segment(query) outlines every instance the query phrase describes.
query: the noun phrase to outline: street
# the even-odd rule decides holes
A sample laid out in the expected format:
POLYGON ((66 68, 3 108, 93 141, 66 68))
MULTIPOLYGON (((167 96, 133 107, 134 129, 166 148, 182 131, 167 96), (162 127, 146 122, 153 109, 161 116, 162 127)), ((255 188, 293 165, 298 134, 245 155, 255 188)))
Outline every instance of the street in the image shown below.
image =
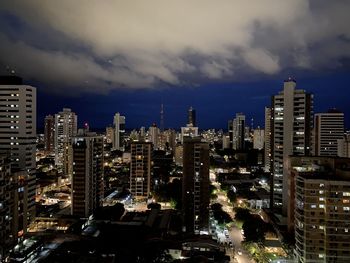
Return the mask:
MULTIPOLYGON (((235 260, 232 260, 232 256, 231 258, 231 262, 246 263, 254 263, 255 261, 249 257, 248 253, 245 251, 241 244, 241 243, 244 239, 240 229, 235 226, 232 226, 229 230, 229 234, 232 241, 234 245, 234 249, 235 253, 234 256, 235 260)), ((232 209, 232 207, 229 203, 226 196, 221 192, 220 184, 216 183, 212 184, 219 190, 217 193, 218 197, 216 202, 220 203, 222 205, 222 209, 226 212, 234 219, 235 215, 232 209)))

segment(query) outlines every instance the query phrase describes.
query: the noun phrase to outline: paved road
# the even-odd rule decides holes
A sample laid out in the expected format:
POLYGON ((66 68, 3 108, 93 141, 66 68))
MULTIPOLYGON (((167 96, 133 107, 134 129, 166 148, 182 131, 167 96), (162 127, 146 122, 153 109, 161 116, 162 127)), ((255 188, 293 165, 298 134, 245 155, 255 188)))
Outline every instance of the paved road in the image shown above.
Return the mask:
MULTIPOLYGON (((240 229, 239 229, 235 226, 233 226, 230 230, 229 234, 231 239, 232 240, 235 247, 235 254, 234 256, 235 260, 231 262, 246 263, 254 263, 255 261, 251 259, 250 258, 248 254, 243 248, 241 245, 241 243, 244 239, 240 229)), ((217 202, 221 204, 224 211, 227 212, 233 219, 235 215, 228 201, 226 196, 222 193, 218 191, 218 195, 217 202)), ((220 185, 219 184, 215 184, 215 186, 219 189, 220 189, 220 185)))

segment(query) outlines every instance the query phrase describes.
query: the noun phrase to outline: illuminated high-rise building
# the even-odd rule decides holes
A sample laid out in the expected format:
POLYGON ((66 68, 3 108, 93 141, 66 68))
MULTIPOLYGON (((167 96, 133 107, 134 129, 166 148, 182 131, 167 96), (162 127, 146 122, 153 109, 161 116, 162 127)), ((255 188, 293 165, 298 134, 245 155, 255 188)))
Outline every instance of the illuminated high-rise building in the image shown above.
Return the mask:
POLYGON ((343 113, 333 109, 326 113, 321 113, 315 114, 314 129, 314 155, 319 156, 337 156, 338 152, 338 140, 343 139, 344 135, 344 113, 343 113))
POLYGON ((36 163, 35 155, 36 153, 36 88, 28 85, 23 85, 21 78, 14 76, 5 76, 0 78, 0 119, 1 123, 0 130, 0 151, 5 152, 10 154, 11 166, 11 172, 15 174, 13 181, 18 182, 15 187, 17 192, 16 196, 14 200, 19 207, 17 214, 20 226, 16 227, 19 231, 19 236, 26 232, 27 222, 34 218, 35 212, 36 175, 35 177, 36 163))
POLYGON ((302 263, 321 263, 336 262, 343 263, 350 262, 350 255, 349 251, 350 243, 350 222, 349 218, 350 208, 350 159, 346 158, 311 156, 313 157, 291 157, 288 163, 288 167, 290 172, 289 179, 289 188, 288 192, 291 200, 288 211, 288 216, 289 230, 294 230, 295 236, 295 262, 302 263))
POLYGON ((245 115, 242 113, 237 113, 235 118, 233 120, 229 121, 229 129, 230 143, 232 147, 232 149, 237 150, 243 150, 245 147, 245 115))
POLYGON ((209 178, 209 143, 201 142, 200 138, 189 138, 184 138, 183 151, 183 178, 182 201, 183 206, 182 210, 184 219, 184 224, 187 233, 193 233, 198 234, 202 231, 208 231, 209 217, 209 204, 210 198, 209 187, 210 183, 209 178))
POLYGON ((265 131, 264 150, 265 152, 264 157, 265 159, 264 164, 264 168, 265 172, 271 172, 271 160, 272 162, 271 155, 272 157, 271 148, 271 142, 272 144, 271 135, 272 137, 271 126, 272 122, 271 121, 271 108, 265 107, 265 131))
POLYGON ((191 106, 188 111, 188 121, 187 125, 192 127, 196 127, 196 110, 191 106))
POLYGON ((114 150, 118 150, 123 151, 124 149, 124 145, 123 140, 124 142, 125 128, 125 116, 120 115, 120 113, 116 113, 114 117, 114 135, 113 144, 114 142, 113 148, 114 150))
POLYGON ((151 127, 149 129, 149 141, 152 142, 153 146, 153 149, 156 150, 159 148, 159 137, 160 131, 156 124, 154 122, 151 127))
POLYGON ((287 212, 288 202, 288 171, 285 163, 290 155, 303 156, 311 154, 311 131, 312 123, 313 101, 313 95, 307 93, 303 90, 296 89, 296 81, 289 79, 284 82, 284 88, 279 94, 272 97, 272 106, 271 110, 272 122, 271 128, 272 152, 272 167, 273 177, 271 189, 273 192, 273 202, 274 208, 278 209, 285 216, 287 212))
POLYGON ((106 127, 106 143, 111 144, 113 145, 114 137, 114 127, 106 127))
POLYGON ((11 171, 11 165, 10 155, 3 152, 0 156, 0 212, 0 221, 1 225, 0 230, 0 262, 5 262, 5 259, 8 255, 10 250, 15 243, 16 242, 15 238, 17 235, 16 231, 14 231, 14 223, 13 221, 17 219, 14 216, 14 203, 15 201, 13 197, 16 191, 14 191, 12 185, 13 185, 12 181, 13 179, 11 171))
POLYGON ((77 133, 77 115, 68 108, 64 108, 60 113, 55 114, 55 163, 58 167, 58 168, 62 170, 65 175, 72 176, 72 169, 71 165, 72 161, 72 156, 71 147, 72 139, 77 133))
POLYGON ((44 129, 44 148, 46 153, 52 153, 54 152, 54 148, 55 130, 55 120, 54 116, 50 115, 47 115, 45 118, 44 129))
POLYGON ((131 142, 131 153, 130 176, 130 193, 137 198, 146 198, 150 195, 151 191, 151 160, 152 144, 149 142, 131 142))
POLYGON ((258 128, 254 130, 253 135, 253 148, 256 149, 260 150, 264 149, 265 131, 259 127, 258 128))
POLYGON ((79 129, 79 134, 72 139, 72 160, 73 168, 71 201, 72 199, 71 211, 72 215, 87 218, 92 215, 95 210, 102 205, 104 190, 104 186, 103 179, 104 181, 103 158, 104 156, 103 151, 103 136, 99 136, 92 132, 84 132, 79 129))

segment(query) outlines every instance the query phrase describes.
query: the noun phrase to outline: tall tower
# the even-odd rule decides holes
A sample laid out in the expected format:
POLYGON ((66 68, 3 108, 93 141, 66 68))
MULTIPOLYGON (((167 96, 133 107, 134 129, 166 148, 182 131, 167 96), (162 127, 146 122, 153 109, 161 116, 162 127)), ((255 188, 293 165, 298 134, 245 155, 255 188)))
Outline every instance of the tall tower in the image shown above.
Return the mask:
POLYGON ((124 141, 125 127, 125 116, 120 115, 120 113, 116 113, 114 117, 114 138, 113 143, 114 141, 113 149, 122 151, 123 149, 124 151, 123 139, 124 141))
POLYGON ((191 106, 188 111, 188 126, 192 127, 196 127, 196 113, 195 109, 191 106))
POLYGON ((153 123, 151 127, 149 129, 149 138, 150 136, 149 140, 153 143, 153 147, 155 150, 158 149, 159 143, 159 133, 160 133, 159 129, 155 123, 153 123))
POLYGON ((265 132, 264 129, 260 129, 260 127, 259 127, 253 131, 254 136, 253 134, 253 148, 256 149, 260 150, 264 149, 265 132))
POLYGON ((151 154, 152 144, 149 142, 131 142, 131 154, 130 177, 130 191, 135 197, 140 198, 146 198, 150 195, 151 191, 151 154))
POLYGON ((272 133, 271 132, 271 108, 265 107, 265 140, 264 144, 265 152, 265 159, 264 163, 265 167, 265 172, 271 172, 271 154, 272 156, 271 150, 271 146, 272 142, 271 137, 272 133))
POLYGON ((55 129, 55 120, 54 116, 50 115, 48 115, 45 117, 44 130, 44 143, 45 151, 46 153, 50 153, 54 152, 54 147, 55 129))
POLYGON ((182 198, 184 222, 186 228, 186 232, 198 234, 202 231, 208 231, 209 217, 209 202, 210 198, 209 189, 209 143, 201 142, 200 138, 194 138, 184 137, 183 154, 183 181, 182 198))
POLYGON ((87 218, 102 204, 104 188, 103 179, 104 174, 103 169, 103 136, 97 136, 96 133, 80 131, 77 137, 73 138, 72 150, 73 160, 72 193, 72 199, 71 214, 77 216, 87 218))
POLYGON ((315 152, 314 155, 319 156, 337 156, 338 146, 338 140, 343 139, 344 135, 344 115, 345 114, 333 109, 325 113, 321 113, 315 114, 314 131, 315 144, 314 147, 315 152))
POLYGON ((58 167, 62 169, 64 174, 71 176, 72 174, 71 162, 72 164, 71 157, 72 159, 71 146, 72 139, 77 133, 77 115, 68 108, 63 108, 63 111, 59 112, 60 113, 55 114, 55 163, 58 167))
POLYGON ((0 119, 1 123, 0 130, 0 152, 10 152, 11 166, 11 171, 16 173, 15 181, 19 180, 17 195, 19 199, 17 204, 21 204, 22 208, 17 211, 25 232, 28 219, 30 221, 35 215, 35 205, 36 179, 35 175, 36 163, 35 155, 36 151, 36 88, 27 85, 23 85, 21 78, 14 76, 5 76, 0 78, 0 119))
POLYGON ((241 150, 245 148, 245 115, 242 113, 237 113, 235 119, 231 122, 229 122, 229 132, 231 132, 230 139, 232 139, 231 144, 232 142, 232 148, 235 150, 241 150))
POLYGON ((312 118, 313 104, 313 95, 307 93, 303 90, 297 90, 295 81, 290 78, 284 82, 284 89, 279 94, 272 97, 272 107, 271 111, 272 121, 272 139, 273 143, 272 147, 273 171, 273 180, 271 188, 273 192, 273 200, 274 208, 281 209, 283 215, 287 215, 288 199, 288 170, 285 164, 290 155, 303 156, 310 155, 312 118))

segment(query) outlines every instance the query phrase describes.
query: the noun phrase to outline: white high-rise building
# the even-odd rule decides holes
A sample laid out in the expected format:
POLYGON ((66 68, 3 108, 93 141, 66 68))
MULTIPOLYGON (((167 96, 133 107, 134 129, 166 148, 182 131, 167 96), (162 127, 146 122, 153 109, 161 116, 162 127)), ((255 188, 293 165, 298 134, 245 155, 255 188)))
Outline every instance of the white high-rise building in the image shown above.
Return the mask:
POLYGON ((289 79, 284 82, 284 89, 277 95, 273 96, 271 113, 272 119, 272 164, 273 179, 271 188, 273 191, 273 206, 278 209, 282 208, 282 214, 287 215, 288 199, 288 170, 285 164, 291 155, 304 156, 310 154, 312 118, 313 104, 313 95, 307 93, 303 90, 296 89, 296 81, 289 79))
POLYGON ((0 84, 0 117, 1 121, 0 132, 0 150, 4 151, 11 150, 12 169, 21 170, 36 169, 36 163, 35 155, 36 149, 36 88, 26 85, 22 85, 22 79, 15 77, 8 77, 8 80, 4 79, 0 84))
POLYGON ((116 113, 114 117, 114 132, 113 149, 122 151, 124 150, 123 139, 124 141, 125 127, 125 116, 120 115, 120 113, 116 113))
POLYGON ((260 150, 264 149, 265 133, 264 129, 261 129, 259 126, 258 128, 254 130, 253 135, 253 148, 256 149, 260 150))
POLYGON ((245 126, 245 115, 242 113, 237 113, 235 119, 229 123, 229 127, 230 139, 232 146, 233 150, 240 150, 244 149, 245 143, 245 131, 246 133, 245 126))
POLYGON ((160 131, 158 127, 157 128, 156 124, 153 124, 149 129, 149 136, 148 141, 152 142, 153 144, 153 149, 156 150, 158 149, 159 140, 157 139, 159 139, 159 135, 160 131))
POLYGON ((58 167, 62 169, 65 175, 71 176, 72 172, 71 161, 72 163, 72 154, 71 147, 72 139, 77 133, 77 115, 68 108, 64 108, 60 113, 55 114, 55 163, 58 167))
POLYGON ((335 110, 331 110, 327 113, 321 113, 315 114, 314 129, 314 155, 319 156, 337 156, 338 152, 338 139, 343 139, 344 133, 344 113, 335 110))
POLYGON ((35 216, 35 202, 36 180, 35 174, 36 164, 35 154, 36 152, 36 88, 28 85, 23 85, 21 78, 13 76, 8 76, 4 77, 0 77, 0 119, 1 123, 0 128, 0 151, 9 153, 11 160, 11 168, 12 172, 18 172, 19 186, 18 190, 23 197, 19 202, 23 202, 23 207, 22 211, 27 211, 23 215, 25 221, 29 220, 35 216))

